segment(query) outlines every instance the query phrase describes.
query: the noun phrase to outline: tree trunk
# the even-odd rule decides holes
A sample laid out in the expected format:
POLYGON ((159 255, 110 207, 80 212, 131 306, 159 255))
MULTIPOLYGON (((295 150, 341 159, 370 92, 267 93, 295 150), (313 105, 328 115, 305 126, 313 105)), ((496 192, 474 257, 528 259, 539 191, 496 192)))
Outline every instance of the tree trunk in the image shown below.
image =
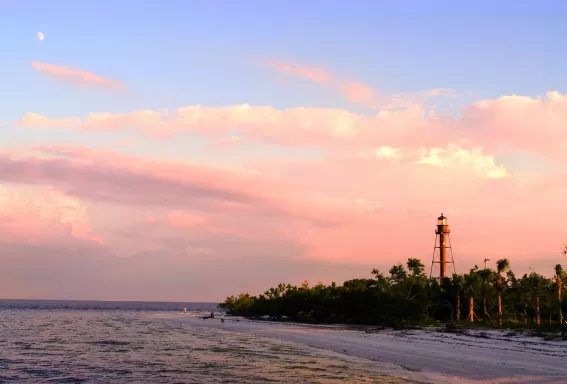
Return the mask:
POLYGON ((500 294, 498 296, 498 311, 499 325, 501 325, 503 324, 503 320, 502 303, 502 298, 500 294))
POLYGON ((484 292, 483 297, 483 320, 485 324, 488 320, 488 316, 487 303, 486 295, 484 292))
POLYGON ((536 324, 539 325, 541 324, 540 309, 540 300, 538 296, 536 299, 536 324))
POLYGON ((461 311, 461 300, 459 292, 457 295, 456 312, 456 321, 458 322, 460 321, 461 311))
POLYGON ((564 321, 563 316, 562 307, 561 309, 562 303, 562 282, 560 278, 559 277, 557 278, 558 292, 559 312, 559 320, 560 324, 563 324, 564 321))
POLYGON ((524 316, 524 324, 527 324, 528 323, 527 308, 527 303, 524 307, 524 312, 523 310, 524 316))
POLYGON ((469 308, 468 321, 470 322, 474 322, 474 298, 475 297, 471 296, 469 298, 469 308))
POLYGON ((486 281, 483 281, 482 286, 482 321, 486 322, 488 319, 486 307, 486 281))

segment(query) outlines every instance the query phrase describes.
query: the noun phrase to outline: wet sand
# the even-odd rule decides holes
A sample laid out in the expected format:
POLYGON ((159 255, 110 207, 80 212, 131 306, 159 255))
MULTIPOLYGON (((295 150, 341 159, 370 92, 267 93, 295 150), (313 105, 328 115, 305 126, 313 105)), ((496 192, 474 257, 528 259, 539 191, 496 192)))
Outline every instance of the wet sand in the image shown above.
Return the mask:
POLYGON ((465 334, 447 333, 437 329, 402 331, 386 330, 370 333, 338 326, 318 326, 262 321, 252 321, 240 318, 227 317, 223 325, 219 319, 202 320, 190 314, 160 316, 169 321, 189 323, 193 326, 200 326, 225 329, 230 331, 252 333, 256 335, 274 338, 371 360, 393 374, 403 373, 414 380, 436 383, 472 384, 553 383, 567 383, 567 341, 546 341, 537 337, 531 337, 504 331, 469 331, 465 334))

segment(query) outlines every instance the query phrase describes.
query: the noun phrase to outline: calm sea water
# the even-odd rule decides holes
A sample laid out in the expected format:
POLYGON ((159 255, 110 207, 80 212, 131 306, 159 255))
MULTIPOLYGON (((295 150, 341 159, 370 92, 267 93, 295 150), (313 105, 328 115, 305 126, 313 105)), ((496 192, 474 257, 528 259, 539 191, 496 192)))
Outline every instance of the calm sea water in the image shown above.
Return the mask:
POLYGON ((194 311, 212 311, 216 304, 178 303, 89 302, 53 301, 28 301, 0 300, 0 383, 262 383, 404 383, 409 381, 385 376, 376 370, 371 362, 250 334, 170 322, 147 315, 158 312, 179 313, 185 307, 194 311))

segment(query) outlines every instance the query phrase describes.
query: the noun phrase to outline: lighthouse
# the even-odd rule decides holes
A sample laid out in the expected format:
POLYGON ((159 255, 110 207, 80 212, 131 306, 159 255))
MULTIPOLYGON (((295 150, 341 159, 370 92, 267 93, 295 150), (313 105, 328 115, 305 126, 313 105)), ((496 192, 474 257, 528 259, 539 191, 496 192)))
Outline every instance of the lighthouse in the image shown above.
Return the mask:
POLYGON ((450 230, 447 222, 447 218, 442 214, 437 220, 437 227, 435 231, 436 237, 433 252, 433 258, 431 268, 430 277, 434 277, 433 274, 434 265, 439 263, 439 273, 437 277, 440 280, 447 277, 447 264, 452 264, 453 273, 456 273, 455 268, 450 237, 450 230))

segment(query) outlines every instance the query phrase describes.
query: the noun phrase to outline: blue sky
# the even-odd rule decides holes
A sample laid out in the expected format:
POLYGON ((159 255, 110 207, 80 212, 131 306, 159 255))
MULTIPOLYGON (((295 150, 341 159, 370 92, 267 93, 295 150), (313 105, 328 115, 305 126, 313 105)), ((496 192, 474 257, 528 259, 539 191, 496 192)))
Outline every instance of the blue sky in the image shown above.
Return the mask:
MULTIPOLYGON (((191 104, 213 106, 246 103, 284 108, 300 106, 346 107, 343 98, 311 83, 299 80, 287 87, 275 81, 273 73, 261 64, 262 59, 271 58, 304 64, 322 65, 344 78, 363 82, 385 93, 422 90, 442 87, 473 91, 474 95, 461 97, 442 107, 457 114, 461 105, 482 98, 493 98, 507 94, 537 95, 550 90, 567 91, 567 50, 562 49, 567 33, 567 3, 559 1, 354 1, 201 1, 61 1, 41 2, 3 1, 0 16, 0 45, 4 54, 0 66, 3 89, 0 111, 2 121, 14 120, 31 111, 53 117, 84 116, 89 112, 123 112, 139 109, 173 108, 191 104), (123 81, 134 93, 129 95, 71 89, 43 77, 29 66, 32 61, 69 65, 123 81), (38 31, 45 33, 46 39, 41 43, 35 38, 38 31)), ((72 132, 51 133, 54 140, 79 138, 72 132)), ((48 131, 33 133, 43 140, 48 131)))
MULTIPOLYGON (((490 1, 461 2, 456 6, 449 1, 268 1, 146 1, 41 1, 4 1, 0 19, 0 45, 4 53, 1 68, 9 89, 20 89, 29 99, 38 81, 26 64, 35 60, 68 64, 121 79, 140 94, 135 100, 123 100, 120 104, 130 108, 134 103, 141 107, 199 103, 207 104, 266 103, 291 106, 308 100, 286 98, 285 91, 269 92, 274 85, 255 61, 263 56, 321 64, 349 78, 359 79, 385 92, 392 92, 447 87, 478 90, 490 97, 511 92, 534 94, 567 85, 565 63, 567 51, 561 48, 567 35, 567 3, 559 1, 490 1), (47 37, 40 45, 35 37, 37 31, 43 31, 47 37)), ((323 103, 313 96, 310 104, 323 103)), ((101 106, 116 105, 111 99, 101 106)))

